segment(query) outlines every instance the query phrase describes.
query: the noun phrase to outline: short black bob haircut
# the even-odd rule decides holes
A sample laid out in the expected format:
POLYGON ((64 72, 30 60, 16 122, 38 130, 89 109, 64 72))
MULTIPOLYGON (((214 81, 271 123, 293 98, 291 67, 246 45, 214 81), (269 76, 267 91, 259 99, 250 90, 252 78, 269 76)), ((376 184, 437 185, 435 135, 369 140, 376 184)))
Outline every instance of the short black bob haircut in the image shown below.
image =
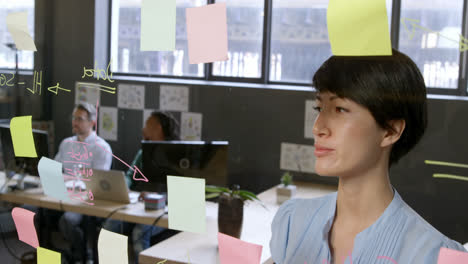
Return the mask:
POLYGON ((384 129, 392 129, 388 122, 392 120, 405 120, 405 128, 400 138, 392 147, 389 160, 390 167, 411 150, 421 139, 427 127, 427 110, 426 87, 422 75, 414 62, 407 55, 393 49, 393 56, 371 56, 361 57, 333 56, 323 63, 313 77, 313 85, 318 93, 329 92, 334 94, 341 98, 349 99, 363 106, 369 110, 380 127, 384 129))
POLYGON ((150 117, 156 118, 156 119, 160 124, 162 128, 164 136, 164 140, 171 141, 176 141, 180 140, 180 136, 179 132, 180 128, 179 124, 176 120, 169 112, 161 111, 153 111, 150 117))

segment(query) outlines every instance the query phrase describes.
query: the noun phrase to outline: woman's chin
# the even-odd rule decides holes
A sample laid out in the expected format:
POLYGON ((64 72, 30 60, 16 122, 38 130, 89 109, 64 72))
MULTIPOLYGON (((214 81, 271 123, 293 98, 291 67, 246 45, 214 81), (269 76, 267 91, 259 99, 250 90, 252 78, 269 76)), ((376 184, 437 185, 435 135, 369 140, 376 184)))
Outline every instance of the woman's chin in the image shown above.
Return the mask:
POLYGON ((332 177, 337 174, 335 172, 333 169, 326 167, 328 168, 325 168, 321 166, 317 166, 317 164, 316 163, 315 169, 315 173, 321 176, 328 177, 332 177))

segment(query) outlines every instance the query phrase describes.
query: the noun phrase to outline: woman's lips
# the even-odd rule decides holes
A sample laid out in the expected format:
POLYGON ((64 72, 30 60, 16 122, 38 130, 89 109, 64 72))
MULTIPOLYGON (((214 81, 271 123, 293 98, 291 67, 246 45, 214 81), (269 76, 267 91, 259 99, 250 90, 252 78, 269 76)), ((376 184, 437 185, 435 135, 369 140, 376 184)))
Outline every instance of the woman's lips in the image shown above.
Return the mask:
POLYGON ((327 155, 334 151, 334 149, 327 148, 317 144, 315 146, 314 155, 317 157, 322 157, 327 155))

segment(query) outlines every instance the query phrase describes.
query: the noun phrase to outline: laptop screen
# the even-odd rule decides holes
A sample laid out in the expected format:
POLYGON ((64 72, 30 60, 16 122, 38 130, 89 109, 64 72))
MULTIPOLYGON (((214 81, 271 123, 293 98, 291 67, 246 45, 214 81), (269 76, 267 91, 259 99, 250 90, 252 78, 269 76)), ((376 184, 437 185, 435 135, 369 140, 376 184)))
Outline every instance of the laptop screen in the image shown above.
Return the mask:
POLYGON ((224 141, 215 141, 211 142, 197 141, 142 141, 142 157, 143 167, 142 172, 148 178, 148 182, 138 181, 133 185, 132 189, 139 191, 146 191, 167 192, 167 183, 166 179, 167 175, 201 178, 205 179, 207 185, 227 186, 228 182, 227 168, 228 150, 228 142, 224 141))

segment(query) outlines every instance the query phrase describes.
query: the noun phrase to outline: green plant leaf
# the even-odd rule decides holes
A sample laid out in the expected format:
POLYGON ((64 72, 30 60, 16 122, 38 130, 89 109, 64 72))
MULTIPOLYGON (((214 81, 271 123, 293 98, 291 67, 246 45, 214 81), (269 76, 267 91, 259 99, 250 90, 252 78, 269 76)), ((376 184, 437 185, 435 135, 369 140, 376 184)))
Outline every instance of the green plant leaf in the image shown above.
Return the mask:
POLYGON ((228 188, 215 186, 211 185, 206 185, 205 187, 205 191, 208 192, 220 193, 222 192, 227 193, 231 193, 231 192, 228 188))
POLYGON ((220 196, 220 193, 209 193, 211 194, 206 194, 205 197, 205 199, 209 199, 214 198, 220 196))
POLYGON ((261 200, 253 193, 248 191, 242 190, 239 191, 241 197, 245 200, 248 200, 255 201, 259 202, 262 206, 263 207, 268 210, 267 208, 261 200), (244 198, 245 197, 247 198, 244 198))

